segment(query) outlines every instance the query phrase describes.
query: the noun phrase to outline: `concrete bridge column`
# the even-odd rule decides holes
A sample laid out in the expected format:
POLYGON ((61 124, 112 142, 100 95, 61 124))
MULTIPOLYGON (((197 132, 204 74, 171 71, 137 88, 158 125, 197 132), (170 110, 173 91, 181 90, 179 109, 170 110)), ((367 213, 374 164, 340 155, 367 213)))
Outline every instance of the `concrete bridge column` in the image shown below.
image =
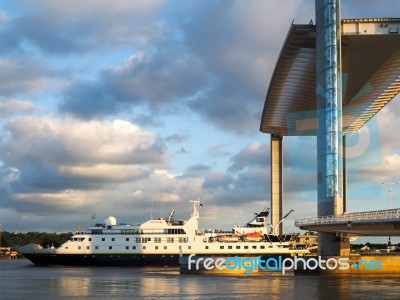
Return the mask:
POLYGON ((283 233, 283 222, 276 226, 282 218, 283 206, 283 136, 271 134, 271 222, 272 228, 276 231, 273 233, 280 235, 283 233))

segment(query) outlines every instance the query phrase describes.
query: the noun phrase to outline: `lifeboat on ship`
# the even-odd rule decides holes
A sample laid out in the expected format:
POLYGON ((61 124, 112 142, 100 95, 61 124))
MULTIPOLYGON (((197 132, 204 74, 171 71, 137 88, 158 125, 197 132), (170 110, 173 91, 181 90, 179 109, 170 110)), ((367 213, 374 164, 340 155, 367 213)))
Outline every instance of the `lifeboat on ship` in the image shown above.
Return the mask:
POLYGON ((217 237, 220 242, 238 242, 239 240, 239 236, 234 234, 226 234, 222 235, 218 235, 217 237))
POLYGON ((251 242, 257 242, 261 241, 263 236, 261 232, 254 232, 252 233, 248 233, 244 235, 244 241, 251 242))

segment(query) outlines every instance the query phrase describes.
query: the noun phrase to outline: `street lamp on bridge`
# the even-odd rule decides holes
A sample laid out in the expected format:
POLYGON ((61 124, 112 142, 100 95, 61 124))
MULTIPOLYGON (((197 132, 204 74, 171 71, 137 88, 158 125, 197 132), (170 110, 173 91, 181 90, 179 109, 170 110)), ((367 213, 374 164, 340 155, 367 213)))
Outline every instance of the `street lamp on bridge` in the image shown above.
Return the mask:
POLYGON ((391 189, 392 185, 397 184, 399 183, 397 182, 382 182, 383 185, 389 185, 389 209, 391 209, 391 195, 392 191, 391 189))

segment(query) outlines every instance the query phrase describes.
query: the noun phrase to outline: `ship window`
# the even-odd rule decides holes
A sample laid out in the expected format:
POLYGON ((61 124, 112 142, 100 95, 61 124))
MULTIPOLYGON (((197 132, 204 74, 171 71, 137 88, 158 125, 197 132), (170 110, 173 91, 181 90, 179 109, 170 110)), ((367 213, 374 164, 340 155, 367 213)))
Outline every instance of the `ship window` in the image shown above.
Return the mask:
POLYGON ((86 249, 89 250, 91 248, 88 246, 86 246, 86 249))
POLYGON ((127 251, 129 248, 129 246, 124 247, 126 248, 127 251))
POLYGON ((269 248, 273 248, 273 245, 269 245, 269 248))
POLYGON ((191 246, 188 246, 188 249, 191 249, 191 246))
POLYGON ((257 218, 256 221, 259 222, 264 222, 264 218, 257 218))
POLYGON ((180 237, 179 239, 179 243, 187 243, 188 242, 188 238, 186 237, 180 237))
POLYGON ((126 238, 126 241, 129 241, 129 238, 126 238))
POLYGON ((232 246, 228 246, 228 249, 232 249, 232 246))
POLYGON ((142 249, 145 250, 146 248, 146 246, 143 246, 142 249))
POLYGON ((141 238, 136 238, 136 243, 140 243, 141 242, 141 238))
POLYGON ((102 238, 102 241, 105 241, 105 238, 102 238))
POLYGON ((68 247, 65 247, 65 249, 68 249, 68 247))
POLYGON ((133 248, 135 251, 136 247, 137 246, 132 246, 132 250, 133 248))
POLYGON ((112 248, 112 246, 109 246, 110 251, 112 248))
POLYGON ((158 250, 158 246, 155 246, 155 249, 158 250))
POLYGON ((151 240, 151 238, 147 238, 147 241, 150 242, 151 240))
POLYGON ((205 249, 209 249, 209 246, 205 246, 205 249))
POLYGON ((164 246, 165 251, 167 248, 167 246, 164 246))
POLYGON ((110 239, 113 241, 115 241, 115 238, 110 239))
POLYGON ((95 250, 98 250, 98 246, 95 246, 95 250))
POLYGON ((224 249, 224 246, 220 246, 220 249, 224 249))
POLYGON ((91 241, 93 239, 90 238, 87 240, 91 241))
POLYGON ((244 246, 244 249, 248 249, 248 246, 244 246))
POLYGON ((236 249, 240 249, 240 246, 236 246, 236 249))
POLYGON ((252 246, 252 249, 257 249, 257 246, 252 246))
POLYGON ((263 244, 261 247, 260 245, 260 249, 265 249, 265 246, 263 244))

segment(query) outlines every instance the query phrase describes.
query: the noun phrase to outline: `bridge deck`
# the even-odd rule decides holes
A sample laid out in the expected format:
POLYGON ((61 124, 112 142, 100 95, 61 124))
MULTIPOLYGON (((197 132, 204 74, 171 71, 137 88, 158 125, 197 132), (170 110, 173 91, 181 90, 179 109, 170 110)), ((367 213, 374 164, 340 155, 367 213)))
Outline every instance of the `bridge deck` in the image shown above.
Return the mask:
POLYGON ((384 210, 365 212, 344 213, 340 215, 308 218, 296 220, 295 225, 304 230, 312 230, 322 232, 340 233, 352 236, 400 236, 400 209, 392 209, 388 210, 384 210))

